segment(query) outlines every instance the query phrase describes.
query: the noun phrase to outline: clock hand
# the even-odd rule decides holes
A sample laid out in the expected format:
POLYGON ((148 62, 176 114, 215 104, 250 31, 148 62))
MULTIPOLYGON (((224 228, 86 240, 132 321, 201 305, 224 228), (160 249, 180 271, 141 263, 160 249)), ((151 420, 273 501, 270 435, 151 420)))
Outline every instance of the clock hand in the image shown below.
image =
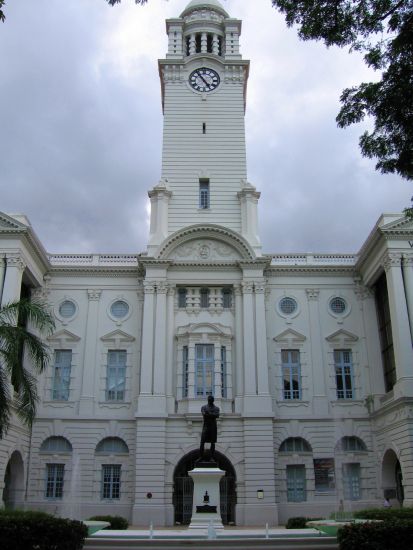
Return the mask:
POLYGON ((210 85, 200 73, 199 76, 203 82, 204 82, 207 87, 211 86, 210 85))

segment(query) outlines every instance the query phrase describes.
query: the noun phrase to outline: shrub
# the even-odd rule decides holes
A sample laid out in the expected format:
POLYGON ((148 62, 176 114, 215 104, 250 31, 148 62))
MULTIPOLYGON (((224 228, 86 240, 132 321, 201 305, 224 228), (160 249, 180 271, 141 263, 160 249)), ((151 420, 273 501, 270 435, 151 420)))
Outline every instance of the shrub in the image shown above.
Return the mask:
POLYGON ((127 529, 129 524, 127 520, 121 516, 103 515, 97 515, 88 519, 94 521, 105 521, 110 523, 110 526, 106 529, 119 530, 123 530, 127 529))
POLYGON ((58 518, 42 512, 27 511, 9 511, 8 510, 0 512, 0 549, 6 550, 79 550, 83 548, 84 540, 87 535, 87 527, 81 522, 73 520, 58 518))
POLYGON ((306 528, 306 525, 307 521, 314 521, 321 518, 300 517, 292 517, 290 518, 289 518, 285 526, 286 529, 302 529, 306 528))
POLYGON ((350 524, 343 527, 338 531, 337 538, 340 550, 388 550, 397 547, 397 550, 411 550, 413 545, 413 522, 404 520, 390 520, 383 522, 371 522, 360 524, 350 524))
POLYGON ((354 512, 354 517, 362 519, 378 519, 382 520, 399 519, 413 520, 413 507, 407 507, 405 508, 376 508, 360 510, 354 512))

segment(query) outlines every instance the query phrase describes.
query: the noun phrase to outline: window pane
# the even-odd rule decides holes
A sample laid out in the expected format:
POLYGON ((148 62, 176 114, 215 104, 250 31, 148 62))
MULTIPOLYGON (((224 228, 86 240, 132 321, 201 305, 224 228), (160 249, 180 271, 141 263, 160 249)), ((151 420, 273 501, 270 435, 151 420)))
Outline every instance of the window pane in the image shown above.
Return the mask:
POLYGON ((302 502, 306 500, 306 488, 305 465, 295 465, 293 466, 287 466, 287 500, 290 502, 302 502))
POLYGON ((231 308, 232 306, 232 293, 231 289, 223 289, 222 292, 222 302, 223 308, 231 308))
POLYGON ((334 491, 335 487, 335 474, 334 459, 327 458, 329 459, 314 459, 315 488, 316 491, 325 492, 330 492, 334 491))
POLYGON ((120 499, 120 485, 121 465, 102 465, 102 499, 120 499))
POLYGON ((360 474, 360 463, 348 463, 343 465, 343 479, 344 495, 346 499, 353 500, 359 500, 361 497, 360 474))
POLYGON ((281 350, 282 366, 283 388, 283 396, 285 400, 296 399, 301 399, 301 378, 299 356, 299 350, 281 350))
POLYGON ((213 395, 214 391, 214 344, 197 344, 195 356, 196 363, 195 367, 196 375, 196 395, 201 396, 213 395))
POLYGON ((203 181, 200 180, 199 185, 199 208, 204 209, 208 209, 209 207, 209 180, 203 181))
POLYGON ((108 352, 107 380, 106 399, 110 401, 122 401, 125 397, 126 362, 127 354, 125 350, 112 350, 108 352))
POLYGON ((178 307, 181 308, 186 308, 187 300, 187 289, 183 288, 180 288, 178 292, 178 307))
POLYGON ((188 346, 184 346, 183 349, 183 397, 187 397, 188 395, 188 369, 189 365, 188 360, 188 346))
POLYGON ((336 376, 337 398, 340 399, 352 399, 354 396, 353 385, 352 358, 350 350, 334 350, 335 372, 336 376))
POLYGON ((64 473, 64 464, 46 464, 46 484, 45 497, 48 498, 59 499, 63 497, 64 473))
POLYGON ((208 308, 210 304, 209 303, 209 289, 205 288, 201 288, 200 291, 200 306, 203 308, 208 308))
POLYGON ((71 350, 56 350, 55 355, 52 394, 52 400, 69 400, 70 380, 71 372, 72 352, 71 350))

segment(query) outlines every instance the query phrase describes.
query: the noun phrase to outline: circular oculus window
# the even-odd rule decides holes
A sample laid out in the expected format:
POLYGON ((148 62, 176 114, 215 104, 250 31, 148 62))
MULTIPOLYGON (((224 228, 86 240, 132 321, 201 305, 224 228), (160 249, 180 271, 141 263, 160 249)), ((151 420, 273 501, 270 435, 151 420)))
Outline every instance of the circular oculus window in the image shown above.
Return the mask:
POLYGON ((285 315, 292 315, 297 312, 298 306, 298 305, 295 299, 290 297, 285 297, 280 300, 279 304, 279 308, 281 312, 285 315))
POLYGON ((128 315, 129 311, 129 306, 125 301, 121 300, 117 300, 112 304, 110 308, 110 312, 113 317, 117 319, 122 319, 124 318, 128 315))
POLYGON ((76 307, 75 303, 70 300, 64 300, 60 305, 58 310, 61 317, 66 319, 70 318, 74 316, 76 312, 76 307))
POLYGON ((343 298, 339 297, 335 297, 331 299, 329 304, 331 312, 335 315, 343 315, 346 311, 347 307, 347 303, 346 302, 343 298))

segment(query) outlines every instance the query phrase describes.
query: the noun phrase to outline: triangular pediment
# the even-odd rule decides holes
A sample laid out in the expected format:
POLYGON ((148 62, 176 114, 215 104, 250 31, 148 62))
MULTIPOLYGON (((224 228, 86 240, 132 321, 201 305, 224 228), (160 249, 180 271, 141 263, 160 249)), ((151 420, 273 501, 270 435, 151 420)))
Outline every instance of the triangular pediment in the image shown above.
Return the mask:
POLYGON ((22 223, 18 221, 14 218, 2 212, 0 212, 0 230, 3 231, 12 230, 10 231, 27 230, 27 226, 22 223))
POLYGON ((406 217, 402 217, 385 224, 380 227, 381 232, 386 233, 396 233, 400 232, 405 233, 413 233, 413 219, 406 217))
POLYGON ((289 345, 302 343, 306 340, 306 336, 292 329, 287 329, 272 339, 278 343, 285 343, 289 345))
POLYGON ((326 340, 331 343, 340 344, 344 344, 353 343, 359 340, 358 336, 346 330, 342 329, 339 330, 326 337, 326 340))
POLYGON ((81 338, 75 334, 65 329, 63 329, 51 335, 48 339, 51 342, 58 342, 62 344, 65 343, 72 343, 77 342, 81 340, 81 338))
POLYGON ((135 337, 123 331, 118 329, 118 330, 113 331, 101 337, 101 341, 108 343, 114 343, 115 345, 118 343, 124 343, 131 342, 135 341, 135 337))

